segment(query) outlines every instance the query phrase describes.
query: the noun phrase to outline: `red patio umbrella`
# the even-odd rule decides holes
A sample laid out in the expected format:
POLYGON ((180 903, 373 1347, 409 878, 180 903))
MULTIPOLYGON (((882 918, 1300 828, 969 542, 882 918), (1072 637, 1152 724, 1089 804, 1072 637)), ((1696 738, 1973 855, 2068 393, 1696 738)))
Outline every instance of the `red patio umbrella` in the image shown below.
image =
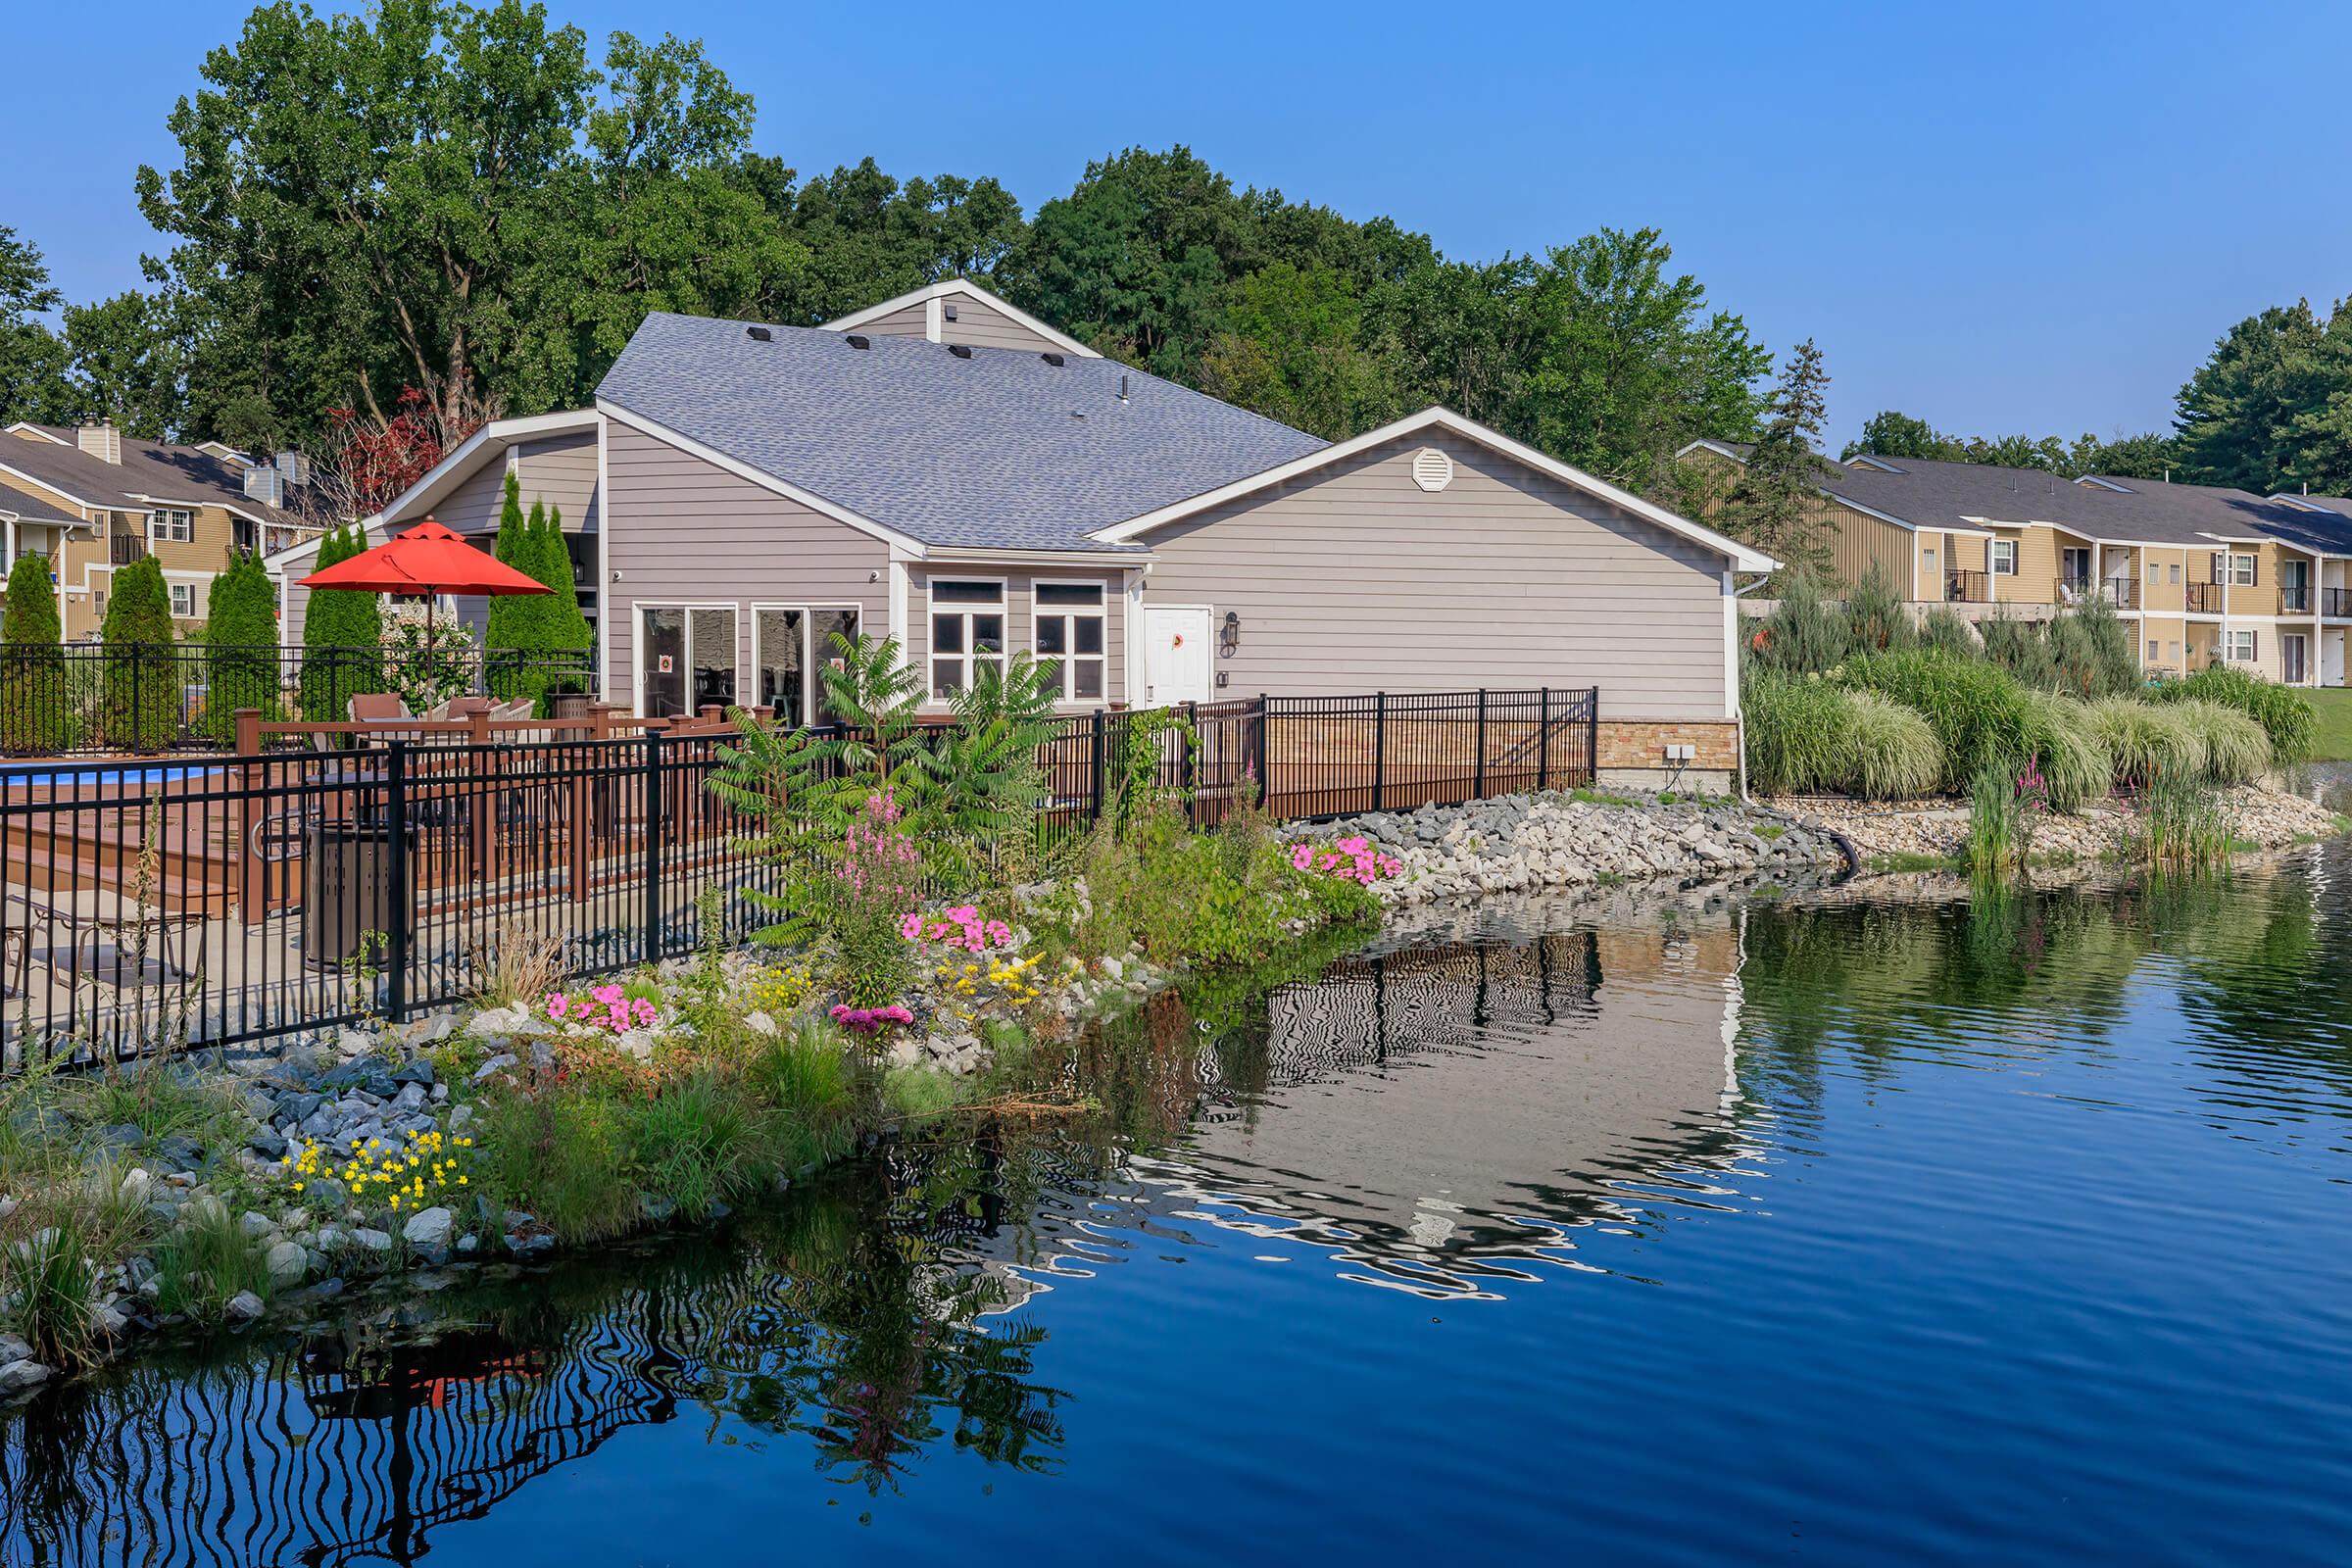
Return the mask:
POLYGON ((427 647, 431 644, 432 597, 441 593, 497 596, 550 593, 549 586, 504 564, 429 517, 416 526, 365 552, 301 579, 303 586, 315 589, 337 589, 427 597, 427 647))

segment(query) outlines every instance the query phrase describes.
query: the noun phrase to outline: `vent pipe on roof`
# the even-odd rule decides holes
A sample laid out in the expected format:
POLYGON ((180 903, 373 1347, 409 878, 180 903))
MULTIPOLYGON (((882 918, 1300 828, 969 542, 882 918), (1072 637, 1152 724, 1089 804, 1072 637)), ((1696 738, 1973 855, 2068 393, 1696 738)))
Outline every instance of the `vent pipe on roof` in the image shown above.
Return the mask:
POLYGON ((871 342, 869 337, 859 334, 849 334, 846 339, 848 346, 855 350, 870 350, 871 342))
POLYGON ((751 325, 746 328, 748 337, 755 341, 761 342, 768 342, 772 340, 772 333, 769 328, 760 325, 751 325))
POLYGON ((1128 377, 1127 373, 1122 373, 1118 394, 1119 400, 1123 405, 1129 401, 1128 383, 1128 377))

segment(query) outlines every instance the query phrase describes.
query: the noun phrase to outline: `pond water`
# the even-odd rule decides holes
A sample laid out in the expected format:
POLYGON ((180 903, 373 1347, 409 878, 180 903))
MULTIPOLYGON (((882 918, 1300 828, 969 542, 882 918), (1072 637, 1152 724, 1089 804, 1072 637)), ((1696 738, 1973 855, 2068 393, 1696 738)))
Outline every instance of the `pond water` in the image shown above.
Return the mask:
POLYGON ((2210 885, 2020 894, 1977 904, 1881 881, 1757 900, 1693 896, 1666 908, 1514 902, 1438 917, 1265 989, 1197 986, 1087 1046, 1097 1125, 899 1152, 845 1170, 712 1238, 651 1247, 134 1366, 43 1397, 0 1432, 0 1558, 9 1562, 649 1563, 999 1560, 1136 1565, 1297 1558, 1693 1562, 2343 1561, 2352 1533, 2352 858, 2335 846, 2210 885))

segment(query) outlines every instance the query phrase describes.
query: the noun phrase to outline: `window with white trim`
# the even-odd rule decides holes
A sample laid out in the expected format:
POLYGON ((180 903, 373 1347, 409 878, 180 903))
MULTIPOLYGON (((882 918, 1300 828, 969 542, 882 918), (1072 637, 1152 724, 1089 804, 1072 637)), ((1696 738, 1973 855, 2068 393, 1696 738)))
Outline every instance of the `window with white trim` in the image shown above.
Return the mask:
POLYGON ((2178 563, 2169 564, 2168 570, 2169 574, 2168 585, 2179 585, 2181 581, 2181 564, 2178 563))
POLYGON ((1063 702, 1101 702, 1106 695, 1106 621, 1102 584, 1040 582, 1034 585, 1034 652, 1039 662, 1055 668, 1063 702))
POLYGON ((173 618, 193 618, 196 614, 195 587, 192 583, 174 581, 168 584, 170 598, 171 613, 173 618))
POLYGON ((2016 540, 1996 539, 1990 542, 1990 572, 1995 575, 2016 575, 2018 571, 2018 544, 2016 540))
POLYGON ((193 512, 183 509, 159 509, 149 513, 148 537, 151 542, 191 542, 193 530, 193 512))
POLYGON ((2252 629, 2234 629, 2226 633, 2223 640, 2223 657, 2226 662, 2252 662, 2257 660, 2257 632, 2252 629))
POLYGON ((983 672, 991 670, 1001 679, 1005 668, 1005 589, 1003 580, 934 579, 929 583, 930 626, 930 692, 934 699, 944 700, 969 687, 983 672))
POLYGON ((2156 586, 2156 579, 2163 574, 2152 560, 2148 564, 2148 586, 2152 588, 2156 586))
POLYGON ((2213 580, 2217 583, 2227 583, 2234 586, 2251 587, 2256 585, 2256 556, 2250 553, 2227 553, 2215 552, 2212 558, 2213 580))
POLYGON ((2146 658, 2148 662, 2154 663, 2160 660, 2160 639, 2149 639, 2146 643, 2146 658))

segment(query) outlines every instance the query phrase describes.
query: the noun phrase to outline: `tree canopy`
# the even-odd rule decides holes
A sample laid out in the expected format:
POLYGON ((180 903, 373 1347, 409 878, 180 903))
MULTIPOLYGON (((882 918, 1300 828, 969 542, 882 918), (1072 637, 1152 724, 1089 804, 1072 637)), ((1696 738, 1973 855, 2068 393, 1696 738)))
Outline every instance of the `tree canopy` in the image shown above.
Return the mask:
POLYGON ((2069 443, 2053 435, 2038 438, 2023 434, 1961 437, 1936 430, 1927 420, 1888 409, 1867 418, 1858 437, 1842 448, 1842 460, 1862 454, 2041 469, 2069 477, 2092 474, 2157 479, 2180 468, 2183 459, 2175 437, 2153 432, 2106 440, 2086 432, 2069 443))

